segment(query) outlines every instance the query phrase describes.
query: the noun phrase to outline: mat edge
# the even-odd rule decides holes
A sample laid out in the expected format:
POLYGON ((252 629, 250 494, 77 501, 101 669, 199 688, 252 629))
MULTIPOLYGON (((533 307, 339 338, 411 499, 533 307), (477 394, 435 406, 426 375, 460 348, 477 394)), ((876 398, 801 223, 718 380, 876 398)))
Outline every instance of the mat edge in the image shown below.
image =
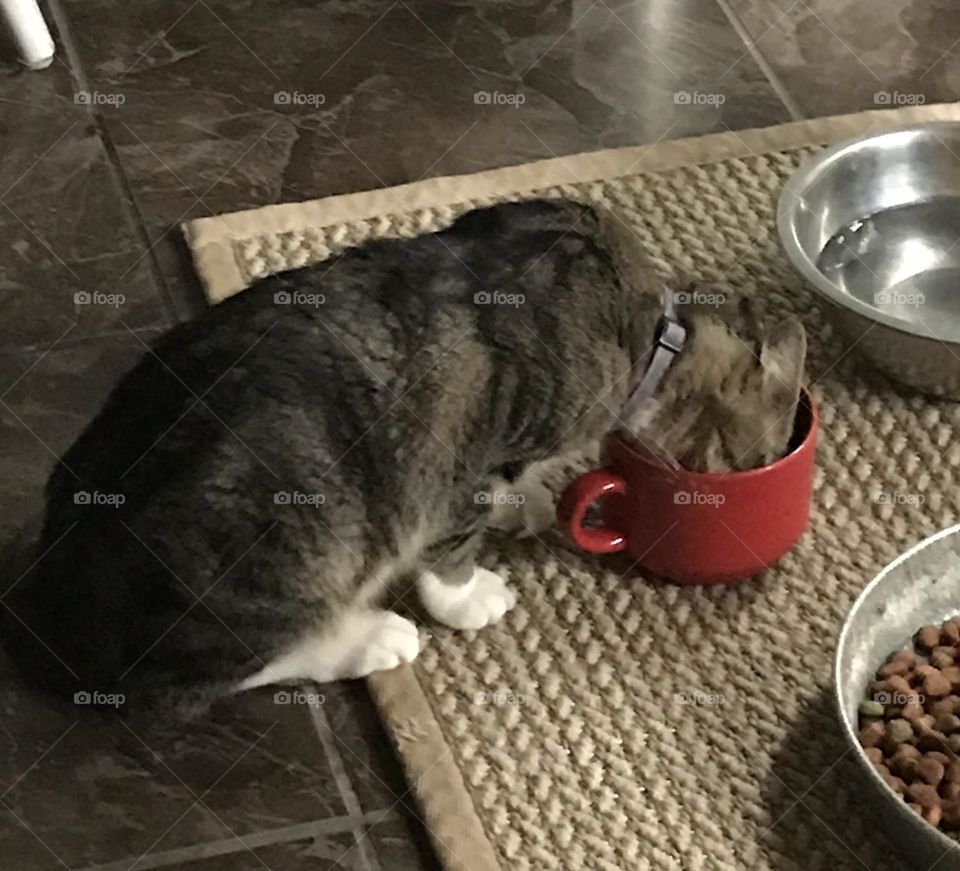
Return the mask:
POLYGON ((531 191, 566 183, 588 183, 640 171, 655 171, 837 141, 873 130, 938 120, 960 120, 960 102, 871 110, 739 131, 730 130, 699 136, 553 158, 469 174, 431 178, 397 186, 332 196, 300 202, 273 205, 189 221, 181 224, 209 299, 215 302, 240 289, 241 276, 230 243, 258 235, 301 231, 307 228, 364 220, 402 210, 443 206, 484 196, 531 191))
POLYGON ((428 835, 446 871, 503 871, 452 754, 453 747, 447 741, 411 666, 403 666, 388 672, 376 673, 367 678, 367 683, 384 723, 388 723, 410 787, 422 808, 428 835))

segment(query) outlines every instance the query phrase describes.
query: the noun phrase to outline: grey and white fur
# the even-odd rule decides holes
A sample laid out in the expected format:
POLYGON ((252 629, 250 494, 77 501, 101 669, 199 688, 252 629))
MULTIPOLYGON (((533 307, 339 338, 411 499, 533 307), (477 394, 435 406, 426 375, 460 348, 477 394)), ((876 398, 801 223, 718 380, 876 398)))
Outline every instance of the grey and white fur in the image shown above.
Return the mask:
MULTIPOLYGON (((475 564, 496 488, 522 485, 538 462, 588 445, 617 423, 616 414, 647 360, 662 287, 647 267, 637 242, 612 213, 563 201, 534 200, 474 210, 440 232, 408 240, 371 240, 331 262, 272 276, 166 334, 119 383, 103 408, 65 455, 47 483, 45 517, 34 567, 4 598, 4 642, 25 675, 47 690, 121 692, 133 707, 166 703, 185 710, 260 684, 359 677, 415 659, 421 646, 415 623, 385 608, 381 596, 389 580, 413 572, 423 604, 433 619, 458 629, 479 629, 500 619, 516 601, 504 578, 475 564)), ((747 469, 782 454, 790 433, 803 365, 803 330, 795 320, 779 325, 768 337, 740 339, 714 314, 688 314, 692 340, 648 411, 645 438, 688 467, 747 469)), ((551 514, 540 505, 537 527, 551 514)))

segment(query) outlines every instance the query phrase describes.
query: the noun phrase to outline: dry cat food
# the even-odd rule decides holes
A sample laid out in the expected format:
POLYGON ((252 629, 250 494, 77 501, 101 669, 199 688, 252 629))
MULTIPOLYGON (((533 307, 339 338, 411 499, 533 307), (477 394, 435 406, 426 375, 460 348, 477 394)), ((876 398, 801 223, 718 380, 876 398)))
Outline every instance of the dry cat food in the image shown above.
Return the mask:
POLYGON ((888 785, 901 795, 911 808, 930 823, 960 838, 960 617, 954 617, 937 626, 923 626, 914 637, 914 647, 895 651, 877 672, 868 698, 859 705, 860 742, 867 756, 888 785))

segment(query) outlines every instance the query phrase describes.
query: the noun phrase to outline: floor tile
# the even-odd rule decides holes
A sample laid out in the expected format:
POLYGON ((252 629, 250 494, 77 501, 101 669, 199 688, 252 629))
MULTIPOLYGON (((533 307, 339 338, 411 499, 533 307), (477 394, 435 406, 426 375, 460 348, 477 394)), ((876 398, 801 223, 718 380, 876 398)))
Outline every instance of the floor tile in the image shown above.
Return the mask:
POLYGON ((960 20, 947 0, 918 3, 911 0, 888 0, 879 4, 854 0, 831 2, 824 0, 729 0, 730 6, 800 112, 809 117, 867 109, 955 100, 960 92, 960 20))
POLYGON ((365 685, 358 681, 344 681, 321 687, 325 699, 320 716, 316 716, 316 725, 320 738, 342 759, 361 810, 365 812, 376 808, 393 806, 399 803, 406 804, 416 813, 412 794, 396 759, 391 742, 365 685))
POLYGON ((466 172, 572 152, 786 120, 786 111, 714 0, 683 0, 666 8, 639 2, 475 5, 383 0, 321 5, 266 0, 258 4, 145 0, 134 7, 105 0, 70 0, 66 7, 93 89, 125 100, 121 105, 104 105, 102 115, 145 221, 165 273, 183 312, 195 306, 195 289, 182 287, 182 254, 171 250, 184 219, 280 202, 402 183, 426 176, 466 172), (110 19, 110 38, 103 33, 103 18, 110 19))
POLYGON ((74 101, 80 94, 72 74, 62 60, 41 74, 19 72, 11 63, 0 65, 0 128, 5 146, 0 172, 0 234, 5 255, 0 259, 0 348, 48 347, 74 323, 67 342, 122 328, 121 318, 134 328, 169 323, 169 315, 142 234, 88 106, 74 101))
MULTIPOLYGON (((4 681, 0 722, 0 782, 7 814, 0 824, 0 856, 5 841, 35 853, 42 842, 72 866, 150 849, 163 849, 249 831, 344 814, 345 810, 306 709, 275 703, 273 692, 251 693, 215 708, 210 716, 178 733, 137 736, 118 721, 87 718, 84 710, 57 711, 11 682, 4 681)), ((0 382, 5 393, 0 411, 0 467, 5 489, 3 524, 6 530, 39 509, 42 483, 56 460, 99 405, 120 373, 143 353, 142 338, 129 334, 60 348, 45 355, 0 355, 0 382)))
POLYGON ((151 340, 158 333, 146 331, 135 335, 125 331, 122 335, 61 346, 52 351, 22 353, 0 352, 0 479, 3 483, 4 497, 0 511, 0 529, 23 521, 42 507, 42 488, 53 466, 105 400, 120 375, 134 364, 145 351, 143 343, 151 340))
POLYGON ((49 852, 72 868, 216 841, 231 841, 259 831, 345 814, 337 789, 303 709, 276 706, 268 695, 253 693, 222 703, 203 721, 143 737, 116 718, 84 710, 52 710, 49 702, 21 689, 8 673, 0 700, 0 856, 20 852, 32 858, 17 867, 32 868, 49 852))
POLYGON ((423 860, 397 832, 396 822, 386 820, 378 825, 361 827, 359 835, 377 848, 372 861, 365 860, 358 847, 354 833, 350 831, 324 833, 279 843, 259 844, 252 838, 249 847, 231 852, 184 860, 158 866, 171 871, 260 871, 267 867, 271 871, 286 871, 290 869, 313 871, 400 871, 428 871, 437 867, 428 860, 423 860))

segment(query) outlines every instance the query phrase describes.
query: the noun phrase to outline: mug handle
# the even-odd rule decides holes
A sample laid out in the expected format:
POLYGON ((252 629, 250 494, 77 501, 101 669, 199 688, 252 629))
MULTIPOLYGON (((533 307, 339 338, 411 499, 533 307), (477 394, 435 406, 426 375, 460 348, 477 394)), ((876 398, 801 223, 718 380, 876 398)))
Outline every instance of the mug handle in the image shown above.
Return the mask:
POLYGON ((621 551, 626 547, 626 538, 622 533, 606 527, 594 528, 583 527, 583 522, 588 509, 598 499, 604 496, 627 493, 627 485, 624 479, 610 470, 601 469, 587 472, 576 479, 568 486, 561 497, 558 512, 561 527, 576 544, 585 550, 596 553, 613 553, 621 551))

